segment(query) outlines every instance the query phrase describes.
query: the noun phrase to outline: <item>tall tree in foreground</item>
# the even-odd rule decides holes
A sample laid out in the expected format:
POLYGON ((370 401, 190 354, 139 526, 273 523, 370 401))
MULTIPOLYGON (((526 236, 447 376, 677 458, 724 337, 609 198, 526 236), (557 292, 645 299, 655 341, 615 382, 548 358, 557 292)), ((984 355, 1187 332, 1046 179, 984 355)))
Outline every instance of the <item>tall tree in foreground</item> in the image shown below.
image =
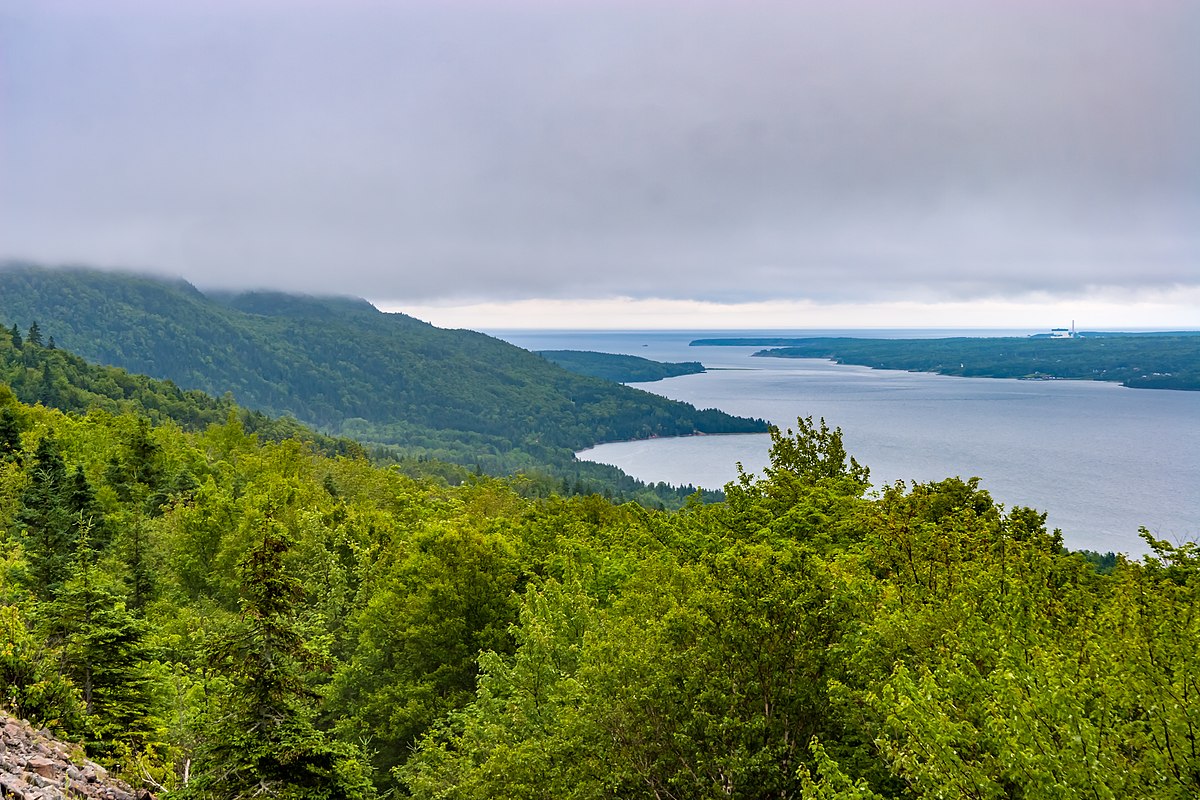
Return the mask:
POLYGON ((217 800, 240 800, 253 797, 312 798, 369 798, 375 795, 361 754, 347 744, 331 741, 314 724, 317 697, 304 680, 320 660, 302 636, 297 610, 304 593, 300 582, 285 571, 284 558, 294 543, 283 525, 275 517, 280 505, 268 500, 263 518, 261 539, 240 562, 242 609, 239 624, 216 642, 210 653, 211 665, 230 681, 230 690, 220 704, 198 758, 199 773, 186 789, 188 796, 217 800))
POLYGON ((145 522, 147 517, 158 513, 166 496, 163 492, 165 481, 160 462, 160 447, 152 437, 150 426, 146 419, 140 418, 124 433, 121 450, 112 456, 106 470, 106 478, 124 505, 124 513, 120 522, 120 537, 119 544, 123 559, 128 569, 129 607, 140 615, 155 592, 155 580, 148 553, 149 547, 145 522))
POLYGON ((78 534, 63 496, 68 483, 68 475, 57 441, 46 435, 38 443, 30 473, 29 483, 22 492, 17 520, 26 557, 29 564, 29 578, 31 587, 39 600, 54 600, 69 576, 78 534))
POLYGON ((89 746, 93 752, 112 758, 126 757, 157 745, 157 722, 154 711, 154 681, 150 667, 152 659, 146 641, 148 626, 128 611, 113 579, 96 567, 88 538, 88 527, 84 524, 71 577, 48 610, 51 637, 60 642, 62 670, 79 689, 87 720, 89 746))

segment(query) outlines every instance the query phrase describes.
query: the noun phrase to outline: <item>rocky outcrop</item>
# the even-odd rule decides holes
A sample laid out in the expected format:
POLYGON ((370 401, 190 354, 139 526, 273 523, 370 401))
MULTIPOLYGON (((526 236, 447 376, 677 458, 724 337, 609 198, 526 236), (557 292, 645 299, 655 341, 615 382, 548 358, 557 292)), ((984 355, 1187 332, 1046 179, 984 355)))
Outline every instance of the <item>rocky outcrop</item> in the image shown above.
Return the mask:
POLYGON ((154 800, 148 792, 134 790, 126 784, 109 776, 103 767, 84 758, 80 746, 65 744, 55 739, 46 731, 36 731, 28 723, 0 713, 0 800, 154 800))

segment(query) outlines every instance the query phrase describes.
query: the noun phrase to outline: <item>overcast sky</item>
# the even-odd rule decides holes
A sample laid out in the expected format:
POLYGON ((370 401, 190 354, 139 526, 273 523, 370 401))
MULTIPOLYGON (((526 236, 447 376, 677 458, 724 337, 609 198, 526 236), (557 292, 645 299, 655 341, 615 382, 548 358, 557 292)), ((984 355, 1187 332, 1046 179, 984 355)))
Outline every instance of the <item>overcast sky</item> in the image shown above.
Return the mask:
POLYGON ((87 1, 0 0, 0 257, 129 268, 180 275, 203 287, 268 287, 316 293, 349 293, 442 322, 478 327, 570 321, 639 324, 782 324, 775 311, 798 324, 992 324, 989 314, 1023 326, 1048 313, 1081 317, 1089 323, 1159 324, 1200 326, 1200 4, 1193 0, 556 0, 257 0, 87 1))

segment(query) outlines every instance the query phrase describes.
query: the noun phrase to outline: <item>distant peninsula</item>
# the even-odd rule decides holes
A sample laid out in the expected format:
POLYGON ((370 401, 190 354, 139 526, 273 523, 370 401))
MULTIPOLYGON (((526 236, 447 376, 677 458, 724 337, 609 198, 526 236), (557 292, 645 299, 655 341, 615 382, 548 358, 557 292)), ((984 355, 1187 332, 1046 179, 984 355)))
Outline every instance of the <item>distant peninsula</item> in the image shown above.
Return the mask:
POLYGON ((753 354, 760 357, 829 359, 838 363, 966 377, 1093 380, 1116 382, 1132 388, 1200 390, 1200 336, 1195 332, 1174 332, 1158 334, 1104 332, 1078 335, 1072 338, 1028 337, 965 337, 930 339, 877 339, 828 337, 697 339, 690 343, 695 346, 759 346, 767 348, 753 354))
POLYGON ((683 375, 705 373, 705 367, 699 362, 660 362, 636 356, 605 353, 590 351, 560 350, 536 351, 549 361, 573 373, 607 380, 619 383, 650 382, 683 375))

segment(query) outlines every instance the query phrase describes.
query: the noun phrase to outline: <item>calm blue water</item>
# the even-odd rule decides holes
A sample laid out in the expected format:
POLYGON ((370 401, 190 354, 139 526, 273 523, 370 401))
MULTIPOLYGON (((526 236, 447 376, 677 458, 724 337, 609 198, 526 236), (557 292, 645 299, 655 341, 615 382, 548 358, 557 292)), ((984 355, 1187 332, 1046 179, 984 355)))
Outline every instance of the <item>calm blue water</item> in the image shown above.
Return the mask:
MULTIPOLYGON (((751 358, 755 348, 688 347, 689 340, 710 336, 855 335, 852 331, 646 332, 504 331, 492 334, 528 349, 574 349, 631 354, 666 361, 702 361, 710 372, 635 386, 668 397, 745 416, 762 417, 784 428, 800 416, 824 417, 830 425, 842 427, 847 449, 871 469, 875 486, 898 480, 936 480, 951 476, 978 476, 999 503, 1034 507, 1049 513, 1048 525, 1062 529, 1068 546, 1102 551, 1147 552, 1136 531, 1143 525, 1160 538, 1181 541, 1200 538, 1200 392, 1133 390, 1097 382, 1040 382, 952 377, 836 365, 829 361, 751 358)), ((615 465, 640 479, 719 488, 736 476, 739 461, 748 471, 759 472, 767 460, 768 438, 764 435, 692 437, 605 444, 579 454, 581 458, 615 465)), ((857 333, 872 336, 1022 335, 1030 331, 874 331, 857 333)))

